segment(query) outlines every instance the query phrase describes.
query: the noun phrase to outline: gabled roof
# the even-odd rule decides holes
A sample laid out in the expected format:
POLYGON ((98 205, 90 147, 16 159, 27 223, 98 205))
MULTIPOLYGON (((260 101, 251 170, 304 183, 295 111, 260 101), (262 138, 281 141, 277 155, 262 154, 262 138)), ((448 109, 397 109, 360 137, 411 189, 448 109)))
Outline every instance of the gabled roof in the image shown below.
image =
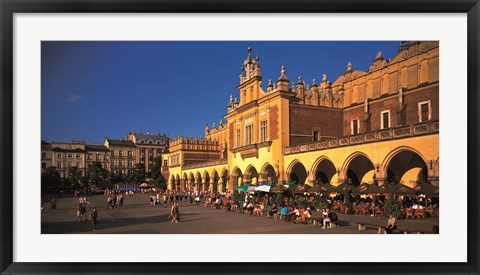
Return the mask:
POLYGON ((153 141, 153 144, 157 144, 164 145, 168 144, 169 140, 169 137, 165 135, 156 134, 144 133, 134 133, 135 139, 137 144, 148 144, 148 141, 153 141), (142 141, 143 141, 143 143, 139 142, 142 141), (158 141, 159 143, 156 142, 158 141))
POLYGON ((135 147, 135 145, 132 141, 126 140, 121 140, 107 139, 108 142, 110 146, 116 146, 131 147, 135 147))
POLYGON ((85 148, 88 151, 101 151, 108 152, 109 150, 106 146, 100 145, 86 145, 85 148))

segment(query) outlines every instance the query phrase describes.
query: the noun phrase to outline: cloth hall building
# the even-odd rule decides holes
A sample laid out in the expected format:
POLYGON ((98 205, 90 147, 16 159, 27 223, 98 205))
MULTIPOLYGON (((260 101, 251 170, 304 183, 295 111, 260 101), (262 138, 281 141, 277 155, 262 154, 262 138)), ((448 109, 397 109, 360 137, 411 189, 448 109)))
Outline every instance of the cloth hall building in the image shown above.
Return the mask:
POLYGON ((294 80, 288 77, 288 63, 280 68, 278 79, 263 82, 260 60, 251 56, 249 47, 247 57, 244 61, 238 85, 239 99, 230 96, 225 115, 218 125, 205 125, 205 138, 198 139, 181 137, 170 139, 168 148, 163 155, 163 175, 168 180, 168 189, 184 189, 207 190, 218 192, 232 191, 236 185, 265 182, 276 183, 292 182, 311 185, 326 183, 337 185, 347 181, 355 185, 366 182, 381 185, 394 179, 410 187, 425 181, 438 186, 439 182, 439 43, 434 41, 402 42, 397 55, 390 60, 386 60, 380 51, 372 54, 372 62, 367 71, 358 70, 349 62, 343 74, 331 80, 325 75, 320 79, 307 82, 300 78, 294 80))

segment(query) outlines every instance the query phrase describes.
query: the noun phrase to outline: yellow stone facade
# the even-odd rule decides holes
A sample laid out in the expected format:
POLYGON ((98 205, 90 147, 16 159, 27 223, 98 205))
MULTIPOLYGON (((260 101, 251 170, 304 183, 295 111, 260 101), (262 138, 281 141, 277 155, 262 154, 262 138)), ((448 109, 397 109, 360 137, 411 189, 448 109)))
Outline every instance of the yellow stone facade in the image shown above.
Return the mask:
POLYGON ((216 192, 232 191, 235 185, 260 182, 293 182, 314 185, 320 182, 327 182, 336 185, 349 180, 354 186, 364 182, 382 184, 395 179, 411 187, 422 181, 439 185, 439 76, 438 72, 439 56, 438 41, 402 43, 397 55, 388 61, 378 51, 368 71, 354 70, 351 63, 347 64, 346 72, 331 83, 325 74, 318 85, 315 80, 309 86, 300 77, 296 84, 289 80, 285 65, 281 68, 279 78, 274 82, 269 80, 264 90, 260 60, 251 56, 251 48, 248 49, 248 56, 244 61, 238 87, 239 99, 230 96, 226 114, 217 127, 205 125, 205 138, 200 140, 181 137, 170 143, 169 151, 163 155, 169 189, 208 190, 216 192))

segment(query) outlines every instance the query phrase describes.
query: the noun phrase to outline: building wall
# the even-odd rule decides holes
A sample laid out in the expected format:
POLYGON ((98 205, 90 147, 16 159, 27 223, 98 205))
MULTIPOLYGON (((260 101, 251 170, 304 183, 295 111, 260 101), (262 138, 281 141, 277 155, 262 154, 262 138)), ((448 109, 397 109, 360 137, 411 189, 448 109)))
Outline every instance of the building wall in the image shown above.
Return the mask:
POLYGON ((294 146, 307 143, 313 142, 313 132, 318 131, 320 141, 322 137, 338 137, 342 136, 342 131, 340 125, 342 125, 343 117, 342 111, 338 109, 334 109, 319 107, 304 105, 290 104, 290 146, 294 146))

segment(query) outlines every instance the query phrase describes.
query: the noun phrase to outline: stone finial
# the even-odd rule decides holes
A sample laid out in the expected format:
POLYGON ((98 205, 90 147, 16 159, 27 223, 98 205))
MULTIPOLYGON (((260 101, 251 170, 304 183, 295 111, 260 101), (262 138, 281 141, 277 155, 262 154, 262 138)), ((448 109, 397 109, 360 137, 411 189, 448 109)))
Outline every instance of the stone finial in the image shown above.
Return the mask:
POLYGON ((327 75, 325 74, 323 74, 322 78, 322 82, 327 81, 327 75))
POLYGON ((238 103, 238 100, 236 96, 234 99, 234 103, 238 103))
POLYGON ((247 49, 249 53, 249 56, 251 56, 252 46, 251 48, 251 43, 249 43, 249 47, 247 49))
POLYGON ((213 128, 215 128, 215 122, 213 122, 212 127, 213 128))
POLYGON ((303 84, 302 76, 301 78, 299 75, 298 80, 298 84, 303 84))
POLYGON ((255 59, 257 62, 261 59, 260 58, 258 52, 255 59))
POLYGON ((376 59, 379 59, 383 57, 382 55, 382 51, 380 50, 377 51, 376 59))
POLYGON ((316 79, 313 79, 312 87, 313 86, 317 86, 316 79))
POLYGON ((231 94, 229 99, 229 103, 232 104, 233 102, 233 95, 231 94))
POLYGON ((272 80, 270 78, 268 81, 268 86, 273 86, 272 80))
POLYGON ((349 61, 346 67, 347 69, 347 71, 352 71, 352 63, 349 61))

